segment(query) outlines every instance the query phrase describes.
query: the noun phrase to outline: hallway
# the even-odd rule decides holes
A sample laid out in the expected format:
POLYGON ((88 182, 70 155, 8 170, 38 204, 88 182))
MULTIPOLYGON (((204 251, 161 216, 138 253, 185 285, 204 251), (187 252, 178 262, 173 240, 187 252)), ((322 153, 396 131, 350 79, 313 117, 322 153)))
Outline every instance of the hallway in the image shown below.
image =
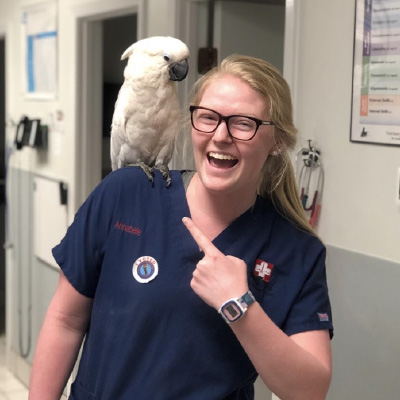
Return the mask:
POLYGON ((0 400, 27 400, 28 396, 28 392, 27 388, 8 371, 5 366, 5 339, 3 335, 0 338, 0 400))

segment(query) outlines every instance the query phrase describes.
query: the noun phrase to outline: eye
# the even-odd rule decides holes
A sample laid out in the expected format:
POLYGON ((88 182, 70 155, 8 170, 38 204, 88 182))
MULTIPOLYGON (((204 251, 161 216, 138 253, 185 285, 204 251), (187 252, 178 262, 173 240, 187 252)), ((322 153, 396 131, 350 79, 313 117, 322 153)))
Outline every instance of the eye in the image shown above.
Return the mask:
POLYGON ((204 111, 202 112, 200 112, 197 114, 198 118, 199 118, 207 120, 213 120, 218 119, 215 114, 210 112, 204 111))
POLYGON ((196 116, 197 120, 202 122, 203 123, 213 123, 216 121, 218 121, 218 117, 215 113, 205 110, 198 110, 198 113, 197 111, 196 116))
POLYGON ((233 126, 238 129, 246 131, 254 129, 256 125, 254 121, 245 117, 237 117, 239 118, 234 118, 231 122, 232 126, 233 126))
POLYGON ((169 62, 170 61, 170 57, 166 54, 163 55, 165 61, 169 62))

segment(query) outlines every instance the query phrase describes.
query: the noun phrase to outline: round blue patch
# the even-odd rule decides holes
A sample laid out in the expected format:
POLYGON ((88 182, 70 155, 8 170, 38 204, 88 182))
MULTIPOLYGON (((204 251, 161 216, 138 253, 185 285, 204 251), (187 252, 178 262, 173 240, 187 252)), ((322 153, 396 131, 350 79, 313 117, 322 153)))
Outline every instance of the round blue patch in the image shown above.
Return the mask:
POLYGON ((147 283, 155 278, 158 274, 158 264, 156 260, 152 257, 148 256, 142 256, 136 260, 133 266, 132 272, 134 277, 138 282, 143 283, 147 283))

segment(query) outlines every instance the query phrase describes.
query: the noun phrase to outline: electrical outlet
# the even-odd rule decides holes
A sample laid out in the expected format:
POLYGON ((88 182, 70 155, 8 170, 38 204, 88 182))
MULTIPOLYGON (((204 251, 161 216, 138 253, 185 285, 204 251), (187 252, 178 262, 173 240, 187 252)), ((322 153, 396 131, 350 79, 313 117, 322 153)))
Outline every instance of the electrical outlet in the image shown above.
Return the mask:
POLYGON ((396 187, 396 202, 400 207, 400 168, 398 168, 397 178, 396 187))

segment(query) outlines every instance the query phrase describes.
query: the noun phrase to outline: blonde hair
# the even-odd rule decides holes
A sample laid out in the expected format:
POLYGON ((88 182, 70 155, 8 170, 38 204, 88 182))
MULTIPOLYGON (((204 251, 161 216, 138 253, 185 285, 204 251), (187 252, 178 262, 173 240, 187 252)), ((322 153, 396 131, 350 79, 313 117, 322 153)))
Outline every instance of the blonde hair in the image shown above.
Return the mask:
POLYGON ((278 155, 268 157, 262 169, 259 183, 258 192, 262 197, 271 199, 277 210, 287 219, 302 230, 314 234, 303 209, 298 192, 293 169, 288 152, 294 149, 297 138, 297 130, 293 123, 293 112, 289 86, 278 70, 268 62, 254 57, 242 55, 231 55, 223 60, 221 64, 215 67, 199 79, 194 86, 191 104, 199 105, 204 92, 208 85, 223 75, 232 75, 240 78, 256 91, 264 100, 269 110, 270 118, 275 124, 274 134, 278 155))

